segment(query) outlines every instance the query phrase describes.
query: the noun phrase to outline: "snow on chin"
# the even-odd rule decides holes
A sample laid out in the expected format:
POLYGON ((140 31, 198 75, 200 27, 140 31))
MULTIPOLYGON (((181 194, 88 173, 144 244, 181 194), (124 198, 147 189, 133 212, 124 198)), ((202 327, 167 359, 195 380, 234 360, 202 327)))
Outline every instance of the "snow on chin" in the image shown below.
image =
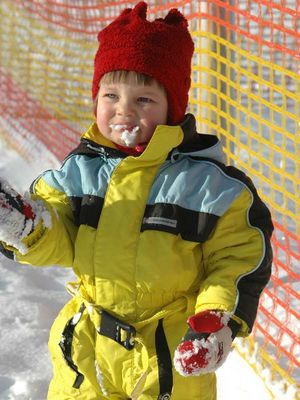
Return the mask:
POLYGON ((136 126, 131 129, 127 129, 127 126, 125 125, 121 125, 115 124, 117 125, 110 125, 110 128, 118 131, 122 131, 121 136, 122 141, 124 142, 127 147, 129 147, 135 144, 139 131, 140 130, 138 126, 136 126))
POLYGON ((121 138, 126 145, 127 146, 133 146, 131 145, 135 144, 139 129, 139 127, 134 127, 131 131, 127 130, 124 130, 121 135, 121 138))

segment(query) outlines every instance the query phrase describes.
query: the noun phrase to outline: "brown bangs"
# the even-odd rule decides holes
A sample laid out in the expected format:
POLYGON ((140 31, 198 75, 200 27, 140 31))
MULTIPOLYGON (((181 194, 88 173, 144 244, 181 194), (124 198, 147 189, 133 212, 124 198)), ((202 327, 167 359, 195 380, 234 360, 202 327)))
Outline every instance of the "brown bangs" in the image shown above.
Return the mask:
POLYGON ((153 78, 147 75, 135 72, 133 71, 120 70, 116 71, 112 71, 105 74, 101 79, 101 83, 109 84, 122 83, 130 83, 141 85, 148 86, 152 84, 157 81, 153 78))

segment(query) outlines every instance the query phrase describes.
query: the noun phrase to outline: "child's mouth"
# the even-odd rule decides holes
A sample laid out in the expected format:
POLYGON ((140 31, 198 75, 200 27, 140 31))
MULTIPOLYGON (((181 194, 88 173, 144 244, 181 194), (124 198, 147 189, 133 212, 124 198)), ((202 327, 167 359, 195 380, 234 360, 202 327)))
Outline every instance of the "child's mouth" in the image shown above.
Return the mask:
POLYGON ((121 133, 121 139, 127 147, 131 147, 132 146, 136 143, 136 139, 140 129, 138 126, 130 126, 119 124, 113 124, 109 126, 111 129, 122 132, 121 133))

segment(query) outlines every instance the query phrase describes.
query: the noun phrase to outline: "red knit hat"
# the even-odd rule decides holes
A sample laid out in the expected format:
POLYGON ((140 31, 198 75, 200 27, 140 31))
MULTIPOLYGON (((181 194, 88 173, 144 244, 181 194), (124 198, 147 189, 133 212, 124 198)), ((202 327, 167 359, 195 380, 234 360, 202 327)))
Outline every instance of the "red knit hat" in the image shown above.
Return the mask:
POLYGON ((194 49, 193 41, 188 30, 188 22, 177 9, 171 9, 164 19, 160 18, 151 22, 146 20, 147 6, 146 2, 140 2, 132 9, 125 9, 120 16, 98 34, 99 47, 94 60, 94 73, 92 91, 93 100, 97 96, 100 81, 103 75, 110 71, 121 70, 133 71, 147 75, 155 79, 165 88, 168 98, 168 123, 174 125, 181 122, 184 117, 188 100, 188 93, 191 81, 191 60, 194 49))

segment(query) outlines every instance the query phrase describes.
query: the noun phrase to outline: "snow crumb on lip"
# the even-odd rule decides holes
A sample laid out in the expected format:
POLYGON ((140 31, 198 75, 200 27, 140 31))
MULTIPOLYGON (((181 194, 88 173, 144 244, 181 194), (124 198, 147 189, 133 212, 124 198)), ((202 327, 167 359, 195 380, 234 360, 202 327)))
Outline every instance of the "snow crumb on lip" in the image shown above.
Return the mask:
POLYGON ((137 125, 119 124, 112 124, 108 126, 113 130, 122 131, 134 132, 140 129, 139 128, 137 125))
POLYGON ((110 127, 112 129, 121 132, 121 139, 127 147, 133 146, 135 143, 140 130, 139 126, 132 126, 121 124, 111 124, 110 127))

